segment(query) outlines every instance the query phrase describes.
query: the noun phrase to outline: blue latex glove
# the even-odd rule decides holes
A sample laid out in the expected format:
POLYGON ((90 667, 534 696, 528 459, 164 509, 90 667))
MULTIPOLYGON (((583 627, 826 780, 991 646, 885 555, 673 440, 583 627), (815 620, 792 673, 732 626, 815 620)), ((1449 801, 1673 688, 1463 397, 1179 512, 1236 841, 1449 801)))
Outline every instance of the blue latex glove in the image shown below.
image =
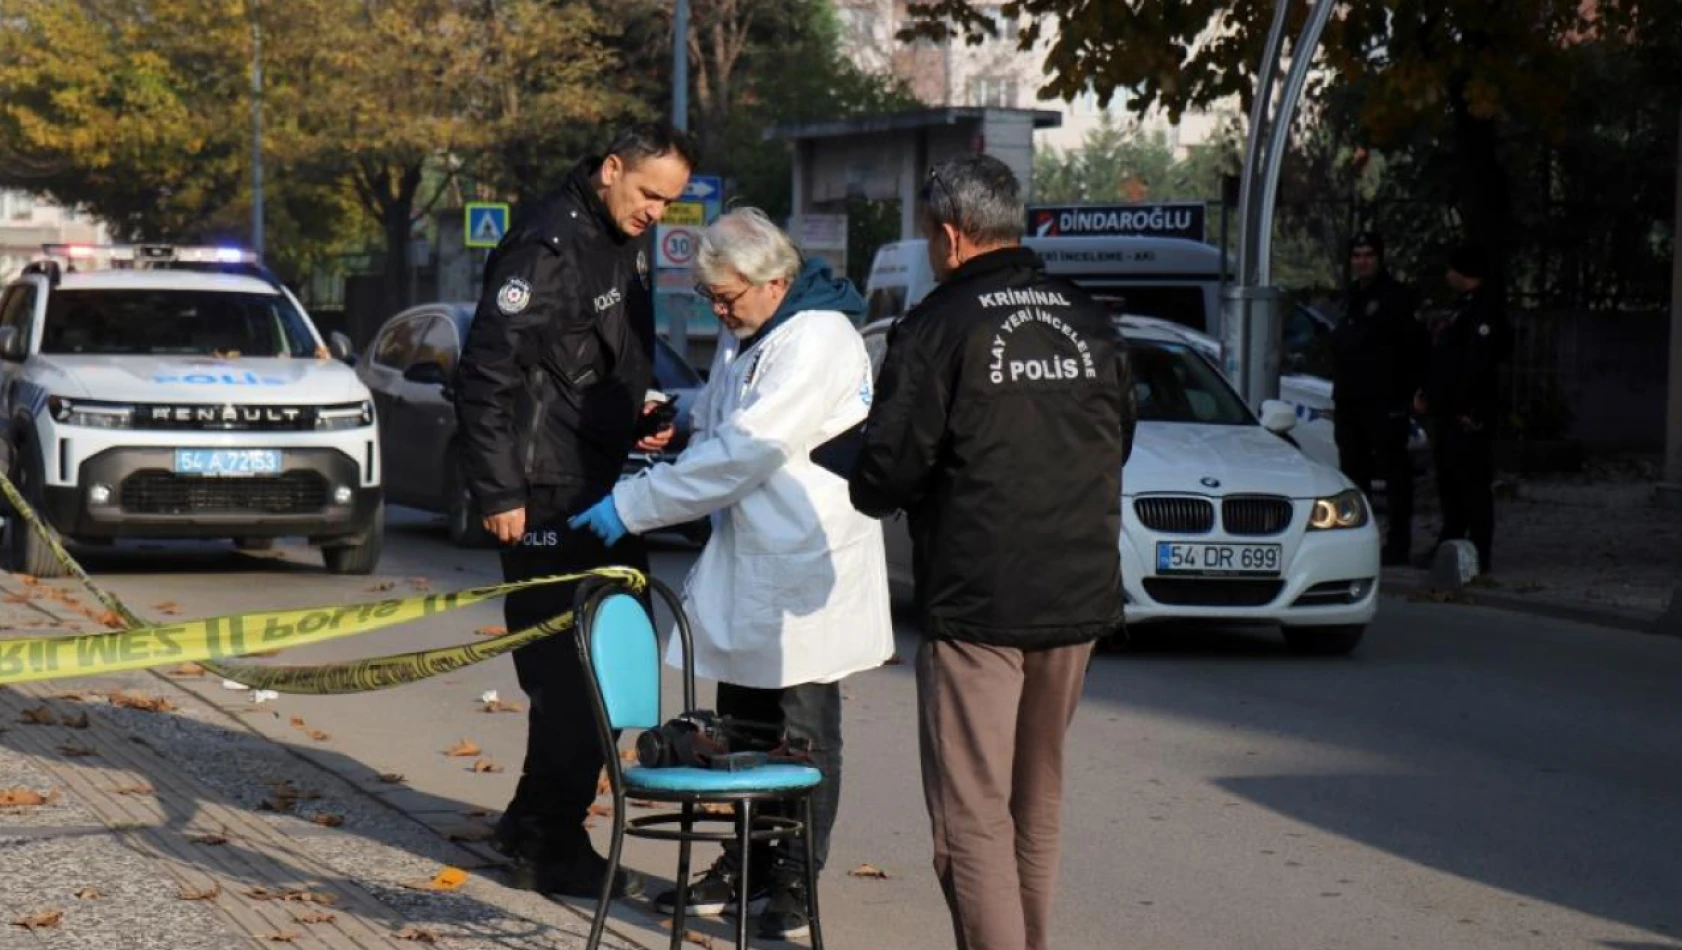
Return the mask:
POLYGON ((612 547, 627 534, 627 529, 617 511, 610 492, 587 510, 569 519, 568 526, 574 529, 584 528, 590 531, 603 541, 605 545, 612 547))

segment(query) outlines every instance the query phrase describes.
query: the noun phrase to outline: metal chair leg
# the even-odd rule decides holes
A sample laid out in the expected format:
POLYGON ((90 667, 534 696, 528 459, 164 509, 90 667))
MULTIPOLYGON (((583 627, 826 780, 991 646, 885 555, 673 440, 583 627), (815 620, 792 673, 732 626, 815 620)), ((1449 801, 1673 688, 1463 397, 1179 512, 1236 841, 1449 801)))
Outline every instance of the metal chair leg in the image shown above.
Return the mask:
POLYGON ((690 802, 684 802, 682 806, 681 828, 683 836, 680 840, 680 846, 676 892, 670 950, 683 950, 683 942, 686 925, 692 843, 689 836, 693 828, 694 805, 690 802))
POLYGON ((748 946, 748 934, 750 911, 750 866, 751 834, 753 827, 753 804, 751 799, 744 799, 737 804, 737 828, 740 857, 740 874, 738 892, 737 950, 746 950, 748 946))
POLYGON ((599 947, 611 898, 614 882, 618 871, 623 841, 625 811, 622 800, 615 800, 613 833, 605 875, 586 945, 586 950, 595 950, 599 947))
POLYGON ((804 842, 811 947, 815 950, 823 950, 823 942, 819 909, 818 880, 819 875, 816 863, 815 828, 812 796, 808 793, 803 799, 803 825, 802 834, 804 842))

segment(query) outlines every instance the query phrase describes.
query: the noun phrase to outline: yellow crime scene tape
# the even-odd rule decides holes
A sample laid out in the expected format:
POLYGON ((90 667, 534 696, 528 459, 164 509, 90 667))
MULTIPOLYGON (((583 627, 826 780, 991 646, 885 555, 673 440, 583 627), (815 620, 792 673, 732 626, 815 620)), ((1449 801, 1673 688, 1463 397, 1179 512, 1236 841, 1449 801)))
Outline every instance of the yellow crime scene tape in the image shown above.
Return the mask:
POLYGON ((98 586, 65 548, 57 531, 45 523, 2 471, 0 488, 14 512, 40 534, 57 560, 90 591, 101 604, 131 626, 123 630, 94 634, 0 640, 0 685, 141 669, 166 664, 196 663, 213 674, 255 688, 295 694, 339 694, 384 689, 419 681, 477 663, 573 628, 573 612, 569 610, 536 625, 477 642, 307 667, 228 662, 245 654, 305 646, 356 635, 460 609, 534 587, 593 579, 620 584, 640 594, 646 589, 646 577, 636 569, 612 567, 436 594, 282 611, 260 611, 163 624, 145 621, 113 594, 98 586))

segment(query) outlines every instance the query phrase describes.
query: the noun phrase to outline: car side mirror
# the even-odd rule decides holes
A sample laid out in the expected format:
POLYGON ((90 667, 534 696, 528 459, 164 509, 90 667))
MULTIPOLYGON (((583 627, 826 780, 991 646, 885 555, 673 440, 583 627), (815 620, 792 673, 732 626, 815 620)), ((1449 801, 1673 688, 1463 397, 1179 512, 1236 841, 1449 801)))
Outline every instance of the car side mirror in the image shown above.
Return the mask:
POLYGON ((433 361, 423 361, 411 365, 403 372, 403 377, 406 381, 426 385, 447 386, 449 381, 447 372, 441 364, 433 361))
POLYGON ((354 356, 352 342, 343 332, 333 331, 329 335, 328 348, 333 358, 349 363, 354 362, 354 356))
POLYGON ((23 358, 20 334, 15 326, 0 326, 0 359, 12 361, 19 361, 23 358))
POLYGON ((1296 412, 1290 404, 1280 400, 1266 400, 1261 404, 1260 423, 1266 429, 1277 434, 1282 434, 1294 428, 1297 422, 1296 412))

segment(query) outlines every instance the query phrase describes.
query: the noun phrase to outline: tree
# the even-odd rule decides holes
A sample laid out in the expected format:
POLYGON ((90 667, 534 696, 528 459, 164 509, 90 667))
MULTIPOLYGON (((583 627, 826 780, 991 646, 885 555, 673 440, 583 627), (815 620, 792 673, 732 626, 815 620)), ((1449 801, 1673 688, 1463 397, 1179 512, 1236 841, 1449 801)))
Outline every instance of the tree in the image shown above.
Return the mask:
MULTIPOLYGON (((1451 199, 1469 237, 1504 260, 1514 240, 1513 181, 1502 148, 1513 129, 1525 129, 1556 143, 1571 130, 1564 103, 1582 45, 1592 42, 1634 47, 1643 37, 1674 31, 1678 10, 1674 0, 1639 3, 1634 0, 1526 0, 1496 4, 1481 0, 1391 0, 1342 6, 1327 26, 1319 56, 1324 72, 1310 90, 1315 97, 1334 84, 1355 84, 1363 93, 1355 112, 1363 145, 1391 147, 1425 132, 1442 142, 1451 199)), ((1002 6, 1006 15, 1031 17, 1019 40, 1027 50, 1054 20, 1058 33, 1045 63, 1049 76, 1043 94, 1071 98, 1091 88, 1105 101, 1117 90, 1128 90, 1130 106, 1141 113, 1159 105, 1175 118, 1187 108, 1238 95, 1247 108, 1273 7, 1273 0, 1131 0, 1125 3, 1093 3, 1082 0, 1012 0, 1002 6)), ((993 29, 991 20, 973 0, 940 0, 913 5, 914 33, 940 38, 955 32, 977 41, 993 29)), ((1298 6, 1292 35, 1305 12, 1298 6)))

